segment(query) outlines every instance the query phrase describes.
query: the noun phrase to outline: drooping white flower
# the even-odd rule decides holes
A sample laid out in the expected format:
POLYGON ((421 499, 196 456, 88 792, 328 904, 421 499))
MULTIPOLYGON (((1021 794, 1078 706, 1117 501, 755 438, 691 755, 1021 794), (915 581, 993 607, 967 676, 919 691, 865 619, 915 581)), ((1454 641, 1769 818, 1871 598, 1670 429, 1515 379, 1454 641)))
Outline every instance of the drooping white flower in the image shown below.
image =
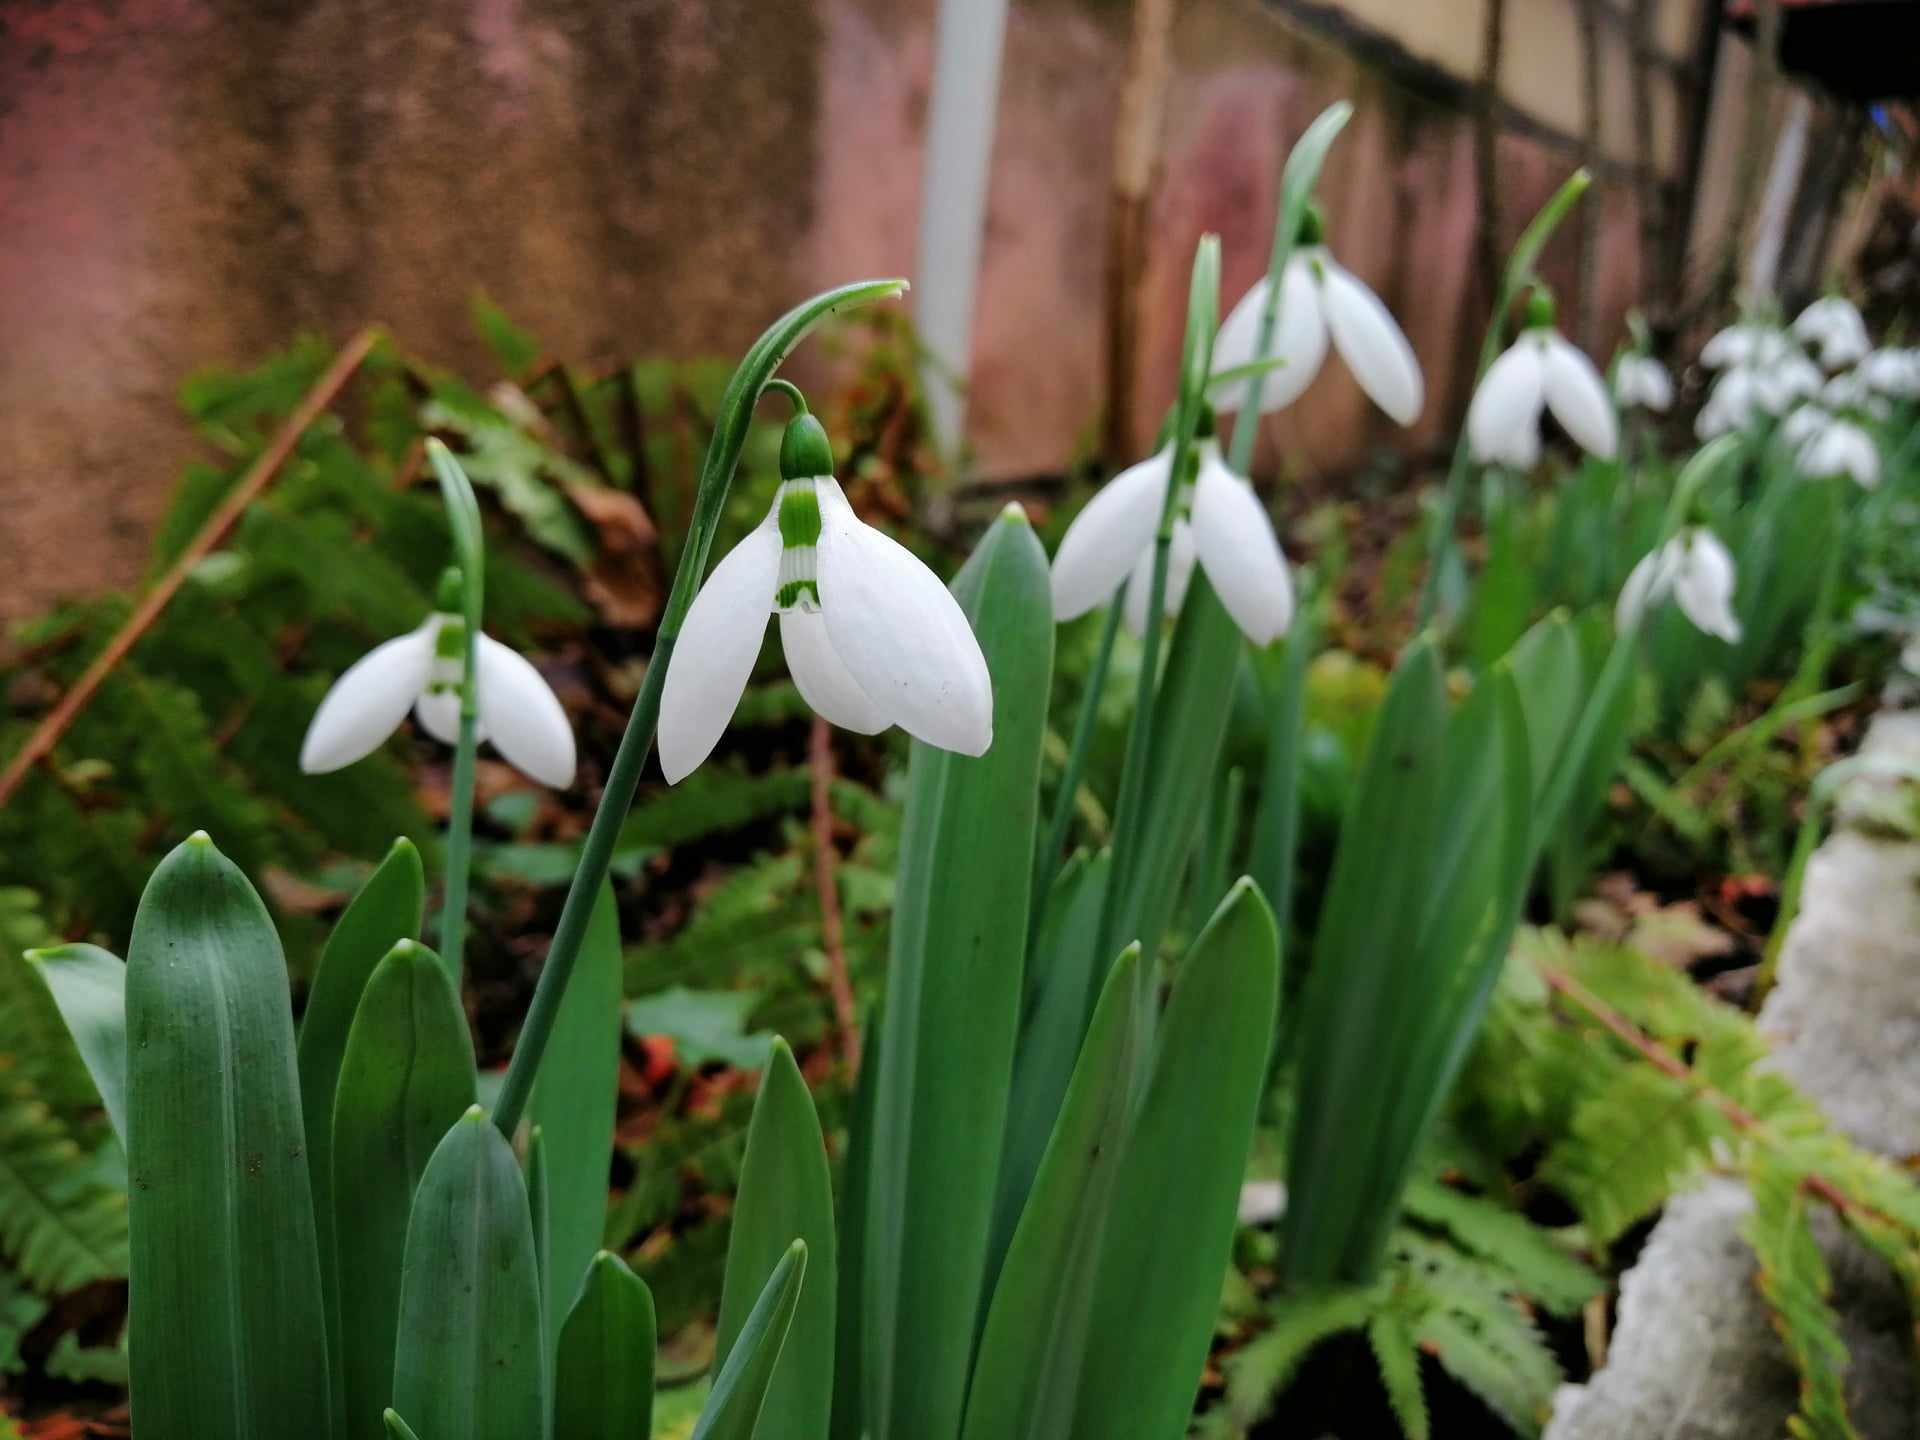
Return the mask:
MULTIPOLYGON (((413 631, 379 645, 341 675, 326 694, 308 727, 299 759, 303 772, 314 774, 335 771, 372 753, 395 731, 410 709, 425 732, 447 745, 458 743, 464 619, 438 610, 413 631)), ((493 746, 511 764, 541 783, 558 789, 571 783, 576 764, 575 742, 564 709, 536 668, 528 660, 483 633, 476 639, 477 737, 493 746)))
POLYGON ((1672 598, 1696 629, 1730 643, 1738 643, 1742 628, 1731 607, 1736 581, 1733 559, 1722 542, 1704 527, 1689 527, 1638 562, 1622 587, 1616 606, 1616 628, 1622 632, 1637 627, 1646 611, 1672 598))
MULTIPOLYGON (((1408 426, 1418 417, 1424 398, 1424 377, 1409 342, 1388 309, 1364 283, 1336 262, 1319 237, 1318 217, 1310 211, 1300 244, 1283 271, 1280 308, 1268 355, 1285 362, 1261 378, 1260 412, 1278 411, 1296 400, 1318 374, 1331 342, 1364 392, 1396 422, 1408 426)), ((1264 276, 1231 310, 1215 338, 1211 368, 1215 375, 1255 362, 1260 322, 1271 288, 1264 276)), ((1220 411, 1236 411, 1244 402, 1249 382, 1245 378, 1211 388, 1208 399, 1220 411)))
POLYGON ((1832 414, 1819 403, 1809 402, 1797 407, 1785 417, 1778 432, 1780 442, 1797 451, 1822 432, 1834 420, 1832 414))
POLYGON ((1881 348, 1866 356, 1855 370, 1865 383, 1881 394, 1897 398, 1920 398, 1920 348, 1881 348))
MULTIPOLYGON (((1184 601, 1197 561, 1197 550, 1191 523, 1183 516, 1175 519, 1170 540, 1165 578, 1162 614, 1166 616, 1177 615, 1184 601)), ((1123 619, 1132 633, 1139 637, 1146 632, 1155 551, 1150 544, 1141 554, 1129 577, 1124 606, 1123 619)))
POLYGON ((1820 391, 1820 402, 1826 409, 1834 411, 1857 411, 1877 419, 1886 419, 1892 409, 1887 399, 1870 385, 1866 377, 1857 368, 1834 375, 1827 380, 1820 391))
POLYGON ((992 683, 985 659, 964 613, 946 586, 904 547, 857 517, 832 474, 831 452, 824 430, 809 413, 791 421, 781 453, 782 483, 763 522, 714 568, 690 608, 672 654, 661 698, 657 746, 668 783, 684 778, 711 754, 746 689, 770 616, 777 616, 787 666, 802 697, 821 717, 842 728, 869 735, 896 725, 927 744, 968 755, 984 754, 993 734, 992 683))
POLYGON ((1852 302, 1841 296, 1827 296, 1808 305, 1795 320, 1791 328, 1794 337, 1817 351, 1822 364, 1830 370, 1853 364, 1868 353, 1870 342, 1864 321, 1852 302))
MULTIPOLYGON (((1197 476, 1190 495, 1176 496, 1177 516, 1169 551, 1165 613, 1174 613, 1195 563, 1204 570, 1230 616, 1252 642, 1263 647, 1287 629, 1293 614, 1293 593, 1286 561, 1269 517, 1252 488, 1227 465, 1211 436, 1197 442, 1197 476), (1192 560, 1182 559, 1182 520, 1189 528, 1192 560)), ((1105 602, 1130 575, 1127 601, 1131 624, 1143 629, 1155 539, 1168 485, 1172 483, 1173 447, 1169 446, 1119 474, 1099 490, 1068 528, 1053 559, 1052 580, 1055 620, 1067 621, 1105 602)))
POLYGON ((1780 416, 1797 402, 1818 393, 1824 381, 1819 369, 1803 355, 1789 347, 1773 351, 1767 359, 1733 365, 1720 376, 1696 420, 1696 432, 1703 440, 1744 428, 1762 415, 1780 416))
POLYGON ((1539 454, 1539 426, 1543 410, 1548 410, 1580 447, 1605 460, 1615 456, 1618 443, 1618 419, 1601 376, 1588 357, 1552 329, 1552 303, 1537 292, 1529 307, 1528 327, 1489 367, 1471 401, 1466 420, 1469 447, 1476 460, 1528 469, 1539 454))
MULTIPOLYGON (((1797 453, 1798 465, 1803 474, 1817 479, 1847 475, 1863 488, 1873 488, 1880 480, 1880 458, 1878 448, 1872 436, 1860 426, 1840 417, 1827 416, 1800 442, 1797 453)), ((1806 412, 1805 407, 1789 420, 1806 412)))
POLYGON ((1722 329, 1707 341, 1700 353, 1700 363, 1708 369, 1726 369, 1770 364, 1791 351, 1793 347, 1785 333, 1773 326, 1747 320, 1722 329))
POLYGON ((1657 358, 1639 353, 1628 353, 1616 362, 1613 379, 1613 392, 1621 408, 1637 407, 1663 413, 1671 407, 1674 392, 1672 379, 1666 367, 1657 358))

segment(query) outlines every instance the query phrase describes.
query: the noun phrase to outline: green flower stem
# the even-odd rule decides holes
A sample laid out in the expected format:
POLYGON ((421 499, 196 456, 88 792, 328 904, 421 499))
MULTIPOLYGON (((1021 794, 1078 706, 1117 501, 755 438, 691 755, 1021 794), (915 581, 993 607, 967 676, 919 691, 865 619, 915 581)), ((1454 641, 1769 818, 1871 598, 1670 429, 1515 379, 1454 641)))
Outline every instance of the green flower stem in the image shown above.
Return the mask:
POLYGON ((1029 936, 1030 944, 1043 916, 1048 896, 1062 861, 1062 855, 1072 823, 1074 803, 1081 782, 1125 602, 1127 581, 1110 601, 1095 659, 1088 675, 1067 758, 1057 789, 1054 813, 1036 863, 1029 936))
MULTIPOLYGON (((1103 902, 1099 956, 1102 966, 1136 937, 1116 935, 1124 900, 1129 893, 1142 848, 1140 825, 1151 745, 1167 564, 1178 493, 1186 478, 1204 405, 1218 311, 1219 243, 1217 236, 1204 235, 1197 246, 1191 277, 1187 323, 1173 425, 1173 457, 1156 536, 1136 703, 1129 730, 1114 821, 1114 859, 1111 879, 1103 902)), ((1141 966, 1142 984, 1152 984, 1153 956, 1141 966)))
POLYGON ((478 715, 476 654, 483 609, 484 581, 484 546, 477 500, 467 476, 444 444, 430 438, 427 452, 439 483, 453 541, 460 580, 461 613, 464 623, 460 693, 459 728, 452 779, 446 851, 446 870, 440 928, 440 955, 457 995, 461 985, 471 863, 472 821, 476 763, 478 715))
MULTIPOLYGON (((1509 257, 1475 370, 1475 388, 1505 347, 1507 315, 1518 292, 1537 281, 1534 268, 1540 252, 1556 227, 1589 186, 1590 176, 1584 168, 1575 171, 1545 204, 1524 231, 1509 257)), ((1456 546, 1455 529, 1472 461, 1464 424, 1449 469, 1445 491, 1431 531, 1427 570, 1418 613, 1418 628, 1426 628, 1437 610, 1441 580, 1456 546)))
POLYGON ((703 464, 692 520, 650 661, 592 823, 493 1115, 496 1126, 511 1137, 528 1101, 618 837, 654 739, 662 691, 675 644, 702 577, 730 484, 751 425, 753 408, 787 354, 810 329, 834 311, 895 296, 908 288, 904 279, 859 282, 814 296, 775 322, 748 351, 729 382, 716 413, 713 435, 703 464))

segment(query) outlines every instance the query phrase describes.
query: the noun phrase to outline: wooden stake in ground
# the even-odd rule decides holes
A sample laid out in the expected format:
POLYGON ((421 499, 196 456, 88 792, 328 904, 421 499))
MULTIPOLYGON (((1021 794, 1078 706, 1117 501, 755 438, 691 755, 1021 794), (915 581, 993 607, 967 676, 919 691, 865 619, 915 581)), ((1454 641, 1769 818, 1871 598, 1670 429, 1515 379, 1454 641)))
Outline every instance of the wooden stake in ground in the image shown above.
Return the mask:
POLYGON ((290 455, 302 433, 326 409, 369 354, 381 333, 371 326, 353 337, 340 351, 269 444, 205 522, 174 563, 142 600, 117 632, 71 688, 50 711, 0 773, 0 807, 7 803, 36 763, 46 758, 101 685, 158 617, 194 568, 215 548, 251 502, 264 490, 290 455))

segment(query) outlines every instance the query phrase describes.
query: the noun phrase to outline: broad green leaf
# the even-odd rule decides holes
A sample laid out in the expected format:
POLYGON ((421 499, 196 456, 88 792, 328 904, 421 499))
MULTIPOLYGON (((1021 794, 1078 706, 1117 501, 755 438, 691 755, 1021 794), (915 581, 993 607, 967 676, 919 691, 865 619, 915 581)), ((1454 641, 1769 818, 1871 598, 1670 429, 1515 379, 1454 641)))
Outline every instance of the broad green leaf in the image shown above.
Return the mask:
POLYGON ((70 944, 27 952, 27 958, 41 976, 97 1089, 114 1131, 124 1147, 127 1137, 126 965, 105 949, 87 944, 70 944))
POLYGON ((1132 1120, 1101 1244, 1090 1330, 1071 1429, 1055 1432, 1077 1440, 1162 1440, 1182 1433, 1205 1364, 1233 1239, 1238 1200, 1265 1078, 1279 985, 1278 938, 1271 911, 1252 882, 1243 879, 1234 886, 1179 968, 1156 1037, 1147 1083, 1132 1120))
POLYGON ((413 1196, 441 1139, 475 1100, 474 1060, 466 1020, 443 964, 430 949, 404 939, 393 946, 366 982, 338 1071, 332 1132, 333 1182, 329 1201, 337 1237, 335 1281, 342 1326, 336 1365, 345 1399, 344 1435, 377 1437, 380 1408, 391 1398, 402 1268, 413 1196))
POLYGON ((1303 996, 1296 1098, 1288 1165, 1289 1199, 1285 1261, 1289 1279, 1302 1284, 1332 1281, 1341 1266, 1349 1228, 1368 1197, 1370 1168, 1354 1141, 1359 1124, 1386 1108, 1391 1080, 1378 1046, 1394 1007, 1421 1006, 1427 998, 1408 991, 1400 977, 1419 946, 1434 844, 1447 825, 1442 806, 1447 715, 1439 657, 1430 639, 1410 646, 1397 668, 1370 741, 1360 781, 1343 824, 1319 920, 1313 967, 1303 996))
MULTIPOLYGON (((339 1357, 350 1342, 341 1330, 331 1174, 336 1087, 351 1028, 369 977, 397 942, 420 937, 426 883, 421 859, 412 842, 398 838, 339 918, 322 951, 298 1034, 298 1062, 308 1169, 316 1219, 323 1285, 327 1302, 329 1353, 339 1357)), ((342 1367, 333 1365, 336 1403, 344 1402, 342 1367)), ((443 1120, 434 1140, 459 1112, 455 1111, 443 1120)), ((404 1234, 404 1201, 400 1220, 404 1234)))
POLYGON ((508 1142, 476 1104, 454 1123, 433 1153, 415 1193, 401 1277, 392 1402, 428 1440, 525 1440, 545 1434, 548 1417, 538 1278, 526 1187, 508 1142))
POLYGON ((715 1366, 722 1371, 765 1284, 797 1238, 806 1243, 808 1280, 801 1294, 789 1340, 768 1387, 765 1413, 755 1434, 758 1440, 822 1440, 830 1421, 833 1392, 837 1267, 833 1196, 823 1137, 813 1101, 785 1040, 776 1040, 756 1099, 737 1189, 716 1338, 715 1366))
POLYGON ((1291 921, 1300 814, 1300 769, 1305 740, 1305 711, 1308 665, 1320 637, 1312 613, 1302 613, 1287 634, 1279 663, 1262 671, 1268 726, 1259 800, 1255 815, 1248 872, 1271 902, 1284 943, 1291 921))
POLYGON ((863 1440, 865 1433, 864 1337, 861 1317, 865 1296, 864 1254, 868 1234, 867 1213, 871 1151, 882 1036, 878 1015, 870 1007, 862 1024, 863 1048, 849 1122, 838 1213, 837 1238, 839 1244, 833 1410, 830 1434, 833 1440, 863 1440))
POLYGON ((560 1007, 549 1052, 538 1078, 530 1108, 531 1120, 544 1131, 550 1200, 550 1263, 546 1279, 547 1314, 557 1321, 565 1315, 603 1238, 612 1155, 621 1037, 622 963, 618 918, 611 887, 604 884, 588 925, 579 960, 560 1007))
POLYGON ((548 1375, 551 1380, 551 1356, 557 1341, 558 1317, 550 1302, 552 1275, 551 1230, 551 1192, 545 1135, 542 1127, 535 1123, 528 1131, 523 1175, 527 1192, 530 1225, 533 1237, 535 1268, 541 1296, 541 1332, 547 1347, 548 1375))
POLYGON ((746 1032, 746 1023, 763 998, 752 991, 696 991, 678 985, 632 1001, 628 1007, 626 1025, 635 1036, 664 1035, 674 1042, 678 1059, 687 1066, 697 1066, 716 1060, 739 1069, 759 1069, 767 1063, 772 1032, 746 1032))
POLYGON ((1544 795, 1550 775, 1571 735, 1586 690, 1580 645, 1566 616, 1558 611, 1533 626, 1515 643, 1508 657, 1525 715, 1531 765, 1531 793, 1544 795))
POLYGON ((1101 1259, 1101 1241, 1128 1125, 1135 1049, 1142 1039, 1140 951, 1130 946, 1110 971, 992 1297, 973 1372, 963 1436, 969 1440, 1054 1440, 1070 1432, 1101 1259))
POLYGON ((578 1296, 560 1329, 554 1388, 554 1422, 552 1440, 644 1440, 651 1433, 657 1339, 655 1309, 649 1289, 619 1257, 602 1250, 591 1259, 578 1296))
POLYGON ((317 1440, 332 1433, 325 1322, 311 1195, 305 1163, 289 991, 281 947, 260 897, 203 832, 197 832, 162 860, 147 887, 133 929, 127 972, 131 1393, 136 1425, 153 1439, 255 1440, 263 1434, 317 1440))
POLYGON ((952 1440, 958 1430, 983 1281, 1021 1003, 1040 752, 1051 673, 1053 631, 1047 558, 1022 515, 1011 506, 991 528, 953 585, 981 644, 994 684, 994 740, 986 755, 971 758, 917 743, 912 748, 899 867, 874 1128, 865 1271, 867 1424, 873 1440, 952 1440))
POLYGON ((806 1269, 807 1249, 804 1241, 796 1239, 773 1271, 737 1335, 726 1363, 719 1368, 706 1404, 692 1433, 692 1440, 752 1440, 800 1298, 806 1269))
POLYGON ((1054 1128, 1085 1036, 1092 1000, 1099 996, 1107 967, 1096 962, 1098 931, 1112 854, 1105 850, 1090 862, 1080 853, 1071 858, 1054 881, 1028 960, 1027 997, 1014 1068, 1005 1144, 1000 1164, 993 1234, 985 1275, 985 1293, 990 1297, 1054 1128))

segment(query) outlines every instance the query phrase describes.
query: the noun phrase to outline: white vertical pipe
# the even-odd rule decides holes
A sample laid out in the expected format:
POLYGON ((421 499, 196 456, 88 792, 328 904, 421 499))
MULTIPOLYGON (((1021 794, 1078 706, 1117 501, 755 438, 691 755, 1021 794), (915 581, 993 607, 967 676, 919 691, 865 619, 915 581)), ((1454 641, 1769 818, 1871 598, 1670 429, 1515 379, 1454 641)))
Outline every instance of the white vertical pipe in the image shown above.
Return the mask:
POLYGON ((928 125, 917 261, 913 276, 915 315, 920 340, 930 354, 923 376, 936 438, 949 455, 957 452, 965 429, 965 383, 970 363, 972 314, 984 221, 1008 0, 941 0, 936 29, 936 53, 928 125))

